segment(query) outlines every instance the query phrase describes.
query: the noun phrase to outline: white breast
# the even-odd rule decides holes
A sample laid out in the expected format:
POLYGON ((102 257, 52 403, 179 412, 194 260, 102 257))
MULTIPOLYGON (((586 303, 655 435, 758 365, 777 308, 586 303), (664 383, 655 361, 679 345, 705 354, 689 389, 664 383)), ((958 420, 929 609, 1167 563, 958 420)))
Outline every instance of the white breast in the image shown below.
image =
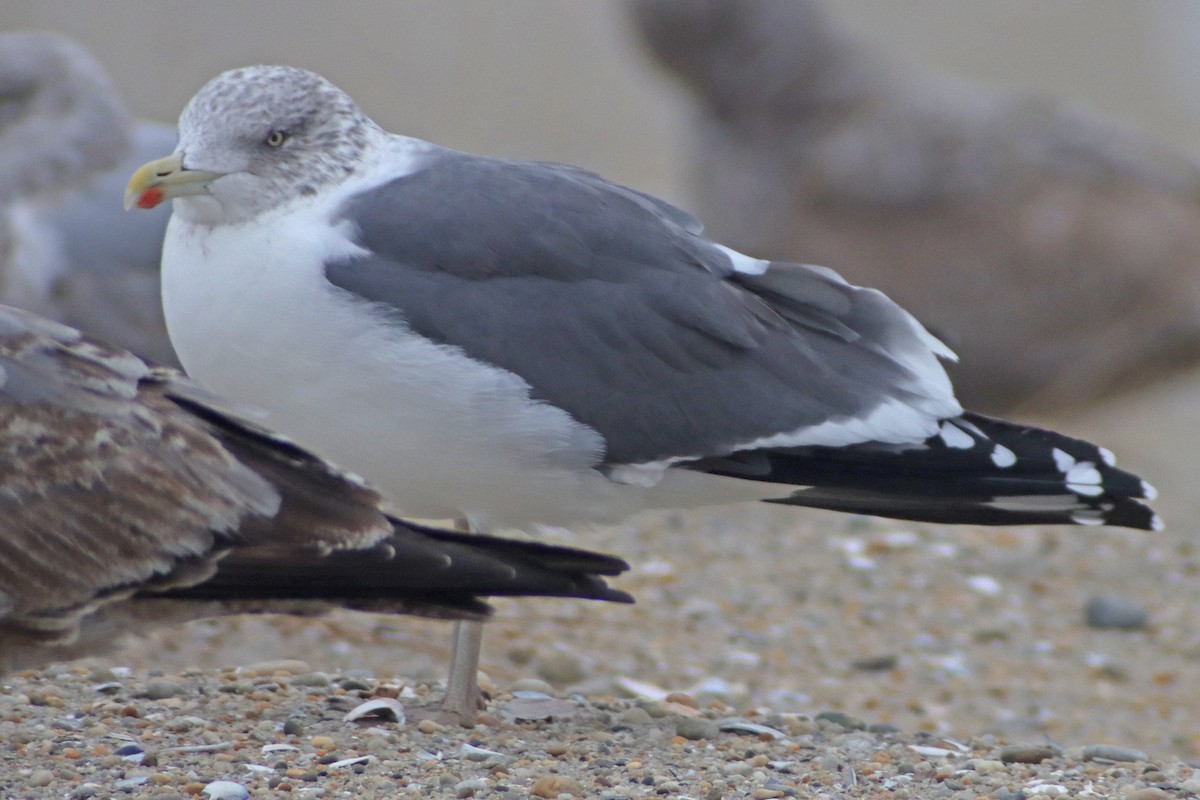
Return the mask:
POLYGON ((370 479, 404 514, 436 518, 467 515, 482 525, 562 524, 583 519, 616 519, 638 509, 638 497, 591 469, 602 457, 600 436, 561 410, 530 400, 526 383, 510 373, 473 360, 457 349, 425 340, 324 280, 323 261, 354 248, 345 235, 328 227, 327 203, 266 214, 253 225, 202 227, 174 217, 167 231, 163 260, 163 298, 169 334, 188 373, 223 394, 266 410, 265 423, 370 479))

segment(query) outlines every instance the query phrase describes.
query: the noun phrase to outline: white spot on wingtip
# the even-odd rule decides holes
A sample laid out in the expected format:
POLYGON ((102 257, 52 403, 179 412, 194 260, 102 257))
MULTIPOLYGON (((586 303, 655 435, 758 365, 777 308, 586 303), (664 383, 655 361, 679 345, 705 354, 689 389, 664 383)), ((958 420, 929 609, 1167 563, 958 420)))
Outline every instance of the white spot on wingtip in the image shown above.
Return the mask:
POLYGON ((971 449, 975 444, 975 440, 968 434, 948 421, 944 421, 940 426, 938 435, 947 447, 955 449, 971 449))
POLYGON ((1158 492, 1155 487, 1144 480, 1141 480, 1142 498, 1149 500, 1155 500, 1158 496, 1158 492))
POLYGON ((1157 532, 1164 530, 1165 526, 1160 516, 1156 514, 1154 514, 1151 519, 1150 524, 1151 530, 1157 532))
POLYGON ((1071 515, 1070 520, 1076 524, 1088 526, 1099 526, 1105 523, 1103 515, 1095 511, 1080 511, 1071 515))
POLYGON ((1101 458, 1105 465, 1112 467, 1116 465, 1116 458, 1114 453, 1107 448, 1101 447, 1097 447, 1101 458))
POLYGON ((1002 468, 1007 468, 1013 466, 1017 460, 1014 452, 1010 449, 999 444, 995 444, 991 455, 991 459, 996 466, 1002 468))
POLYGON ((1065 474, 1075 465, 1077 459, 1057 447, 1052 450, 1052 456, 1059 471, 1065 474))

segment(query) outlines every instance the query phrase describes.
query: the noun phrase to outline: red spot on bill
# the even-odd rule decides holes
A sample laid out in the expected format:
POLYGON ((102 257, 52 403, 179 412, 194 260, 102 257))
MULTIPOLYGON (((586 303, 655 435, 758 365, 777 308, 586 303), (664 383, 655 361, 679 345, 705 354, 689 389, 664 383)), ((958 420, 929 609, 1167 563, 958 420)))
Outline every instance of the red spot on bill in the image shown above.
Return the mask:
POLYGON ((141 193, 136 202, 136 206, 141 209, 150 209, 155 207, 161 203, 164 199, 164 191, 158 187, 150 187, 141 193))

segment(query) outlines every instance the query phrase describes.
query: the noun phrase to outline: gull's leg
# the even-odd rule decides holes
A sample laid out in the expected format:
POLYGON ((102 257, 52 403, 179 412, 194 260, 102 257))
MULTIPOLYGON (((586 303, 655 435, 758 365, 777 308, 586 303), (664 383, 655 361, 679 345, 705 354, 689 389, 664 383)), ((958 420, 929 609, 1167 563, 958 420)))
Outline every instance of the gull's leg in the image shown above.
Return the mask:
POLYGON ((440 715, 450 720, 456 719, 463 727, 474 727, 476 715, 482 704, 482 695, 477 683, 477 676, 484 623, 476 621, 460 621, 455 624, 450 667, 440 715))
MULTIPOLYGON (((440 716, 450 720, 455 720, 464 727, 474 727, 476 714, 482 706, 482 697, 477 681, 477 675, 483 635, 483 623, 476 621, 459 621, 455 623, 450 666, 445 693, 442 703, 440 716)), ((470 523, 464 519, 456 521, 456 527, 461 530, 472 531, 470 523)))

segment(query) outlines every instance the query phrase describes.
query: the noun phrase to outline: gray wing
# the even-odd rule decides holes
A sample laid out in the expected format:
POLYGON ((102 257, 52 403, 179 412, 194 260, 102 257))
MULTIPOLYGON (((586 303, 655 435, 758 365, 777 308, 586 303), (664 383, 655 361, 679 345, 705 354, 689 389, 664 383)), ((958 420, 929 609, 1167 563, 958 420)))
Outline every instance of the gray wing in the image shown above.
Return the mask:
MULTIPOLYGON (((930 349, 940 346, 909 316, 876 291, 854 288, 826 269, 789 264, 775 265, 764 275, 738 273, 729 252, 701 237, 696 220, 667 204, 578 169, 443 153, 421 170, 350 198, 340 213, 354 225, 366 254, 326 264, 326 276, 333 285, 387 308, 420 335, 517 374, 531 386, 533 396, 565 410, 606 438, 608 464, 628 464, 729 452, 747 442, 828 423, 855 423, 887 404, 934 408, 929 414, 954 413, 947 380, 930 349)), ((896 430, 895 440, 922 439, 933 431, 896 430)))

